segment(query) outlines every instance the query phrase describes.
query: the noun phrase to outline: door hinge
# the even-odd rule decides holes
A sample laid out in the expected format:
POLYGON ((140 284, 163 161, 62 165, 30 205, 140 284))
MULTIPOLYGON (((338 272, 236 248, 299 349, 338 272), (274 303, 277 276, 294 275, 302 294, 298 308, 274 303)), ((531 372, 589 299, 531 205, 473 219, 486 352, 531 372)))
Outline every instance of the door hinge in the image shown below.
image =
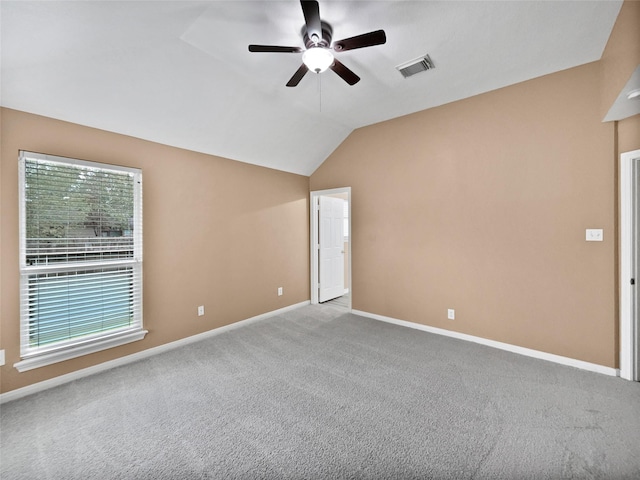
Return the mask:
POLYGON ((635 285, 635 279, 633 278, 631 278, 630 283, 631 285, 635 285))

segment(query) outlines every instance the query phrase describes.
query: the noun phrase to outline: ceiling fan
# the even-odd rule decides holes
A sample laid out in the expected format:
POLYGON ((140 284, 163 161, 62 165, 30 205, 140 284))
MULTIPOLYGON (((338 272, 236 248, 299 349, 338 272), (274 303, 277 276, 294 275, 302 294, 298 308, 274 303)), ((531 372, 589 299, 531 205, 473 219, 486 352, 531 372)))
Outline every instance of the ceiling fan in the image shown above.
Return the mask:
POLYGON ((387 41, 384 30, 378 30, 337 41, 332 44, 332 28, 330 24, 321 20, 319 12, 319 5, 317 1, 301 0, 301 4, 305 22, 301 32, 305 47, 295 47, 260 45, 248 45, 249 52, 303 53, 302 58, 303 63, 285 86, 290 87, 296 87, 309 69, 319 74, 329 68, 350 85, 354 85, 360 80, 359 76, 336 59, 331 51, 339 52, 383 44, 387 41))

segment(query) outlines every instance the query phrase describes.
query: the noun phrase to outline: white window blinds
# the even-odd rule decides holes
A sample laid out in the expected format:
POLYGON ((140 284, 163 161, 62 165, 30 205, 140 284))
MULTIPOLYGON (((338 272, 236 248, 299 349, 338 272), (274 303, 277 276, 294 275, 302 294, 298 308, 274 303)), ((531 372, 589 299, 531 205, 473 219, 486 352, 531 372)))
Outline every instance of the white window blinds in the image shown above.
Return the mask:
POLYGON ((20 230, 21 308, 21 361, 15 367, 25 370, 142 338, 146 332, 142 331, 142 176, 140 170, 26 152, 20 152, 20 230))

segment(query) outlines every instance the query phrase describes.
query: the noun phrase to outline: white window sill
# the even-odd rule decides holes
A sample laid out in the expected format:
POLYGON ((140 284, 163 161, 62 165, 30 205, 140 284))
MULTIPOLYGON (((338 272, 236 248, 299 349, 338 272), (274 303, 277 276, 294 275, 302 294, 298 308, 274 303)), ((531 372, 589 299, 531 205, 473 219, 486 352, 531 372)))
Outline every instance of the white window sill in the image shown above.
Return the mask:
POLYGON ((14 364, 14 367, 20 372, 26 371, 71 359, 140 340, 142 340, 149 331, 140 329, 141 330, 128 331, 121 334, 79 345, 65 349, 51 352, 24 359, 14 364))

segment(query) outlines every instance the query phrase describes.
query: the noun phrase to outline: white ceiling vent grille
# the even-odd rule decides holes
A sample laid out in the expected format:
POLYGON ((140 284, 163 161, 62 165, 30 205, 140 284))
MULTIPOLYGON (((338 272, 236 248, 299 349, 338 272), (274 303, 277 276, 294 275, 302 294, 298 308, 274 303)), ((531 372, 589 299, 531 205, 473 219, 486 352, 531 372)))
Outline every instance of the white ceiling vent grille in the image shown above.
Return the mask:
POLYGON ((414 60, 407 62, 396 67, 397 70, 406 78, 421 72, 436 68, 428 54, 414 60))

